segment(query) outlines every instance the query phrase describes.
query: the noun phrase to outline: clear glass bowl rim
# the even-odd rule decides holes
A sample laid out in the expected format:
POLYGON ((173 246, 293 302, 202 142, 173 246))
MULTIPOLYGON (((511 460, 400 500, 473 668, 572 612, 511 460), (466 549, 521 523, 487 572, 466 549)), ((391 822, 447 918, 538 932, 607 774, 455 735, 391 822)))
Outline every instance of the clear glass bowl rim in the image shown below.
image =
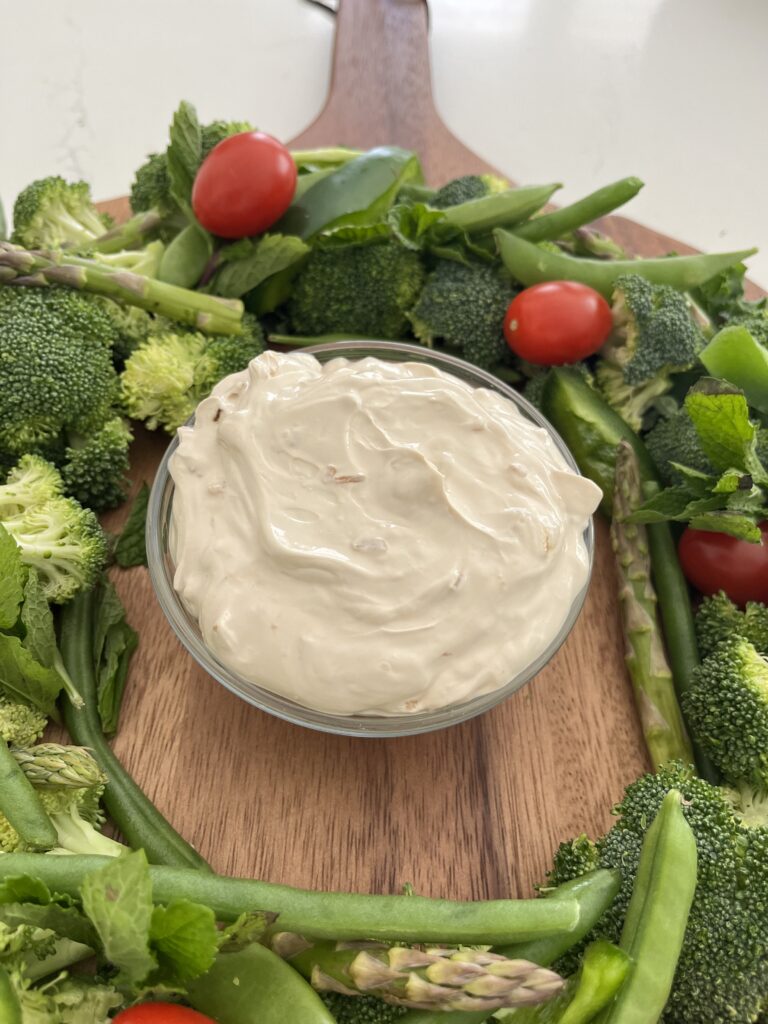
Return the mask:
MULTIPOLYGON (((594 524, 591 516, 584 533, 588 559, 588 575, 584 586, 574 600, 562 626, 550 644, 538 658, 499 689, 459 704, 435 710, 399 716, 337 715, 310 709, 270 691, 235 673, 220 662, 204 643, 196 623, 183 606, 173 586, 173 569, 168 548, 168 534, 174 485, 169 472, 169 461, 179 444, 177 434, 166 449, 155 476, 149 499, 146 529, 147 558, 151 581, 160 606, 180 642, 205 671, 228 690, 261 710, 294 724, 337 735, 373 738, 403 737, 439 730, 474 718, 502 702, 535 677, 554 655, 570 633, 581 611, 590 582, 594 558, 594 524)), ((530 420, 547 431, 570 468, 579 474, 578 467, 563 440, 544 416, 521 395, 495 376, 450 354, 402 342, 347 340, 316 345, 299 350, 327 361, 334 357, 361 358, 368 356, 425 362, 481 387, 488 387, 512 401, 530 420)))

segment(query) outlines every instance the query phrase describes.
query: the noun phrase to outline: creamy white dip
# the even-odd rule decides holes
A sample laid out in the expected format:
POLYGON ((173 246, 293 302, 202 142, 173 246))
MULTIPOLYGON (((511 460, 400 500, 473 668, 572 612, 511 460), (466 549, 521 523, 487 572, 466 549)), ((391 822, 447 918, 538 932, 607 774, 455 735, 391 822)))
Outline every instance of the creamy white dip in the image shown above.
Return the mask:
POLYGON ((199 624, 205 642, 226 666, 261 686, 316 710, 341 714, 404 714, 444 707, 500 688, 538 657, 554 639, 589 574, 583 531, 602 494, 594 484, 571 471, 545 430, 528 421, 511 401, 419 362, 335 359, 323 364, 309 354, 265 352, 243 372, 226 377, 198 407, 194 426, 181 428, 169 469, 174 482, 171 541, 176 591, 199 624))

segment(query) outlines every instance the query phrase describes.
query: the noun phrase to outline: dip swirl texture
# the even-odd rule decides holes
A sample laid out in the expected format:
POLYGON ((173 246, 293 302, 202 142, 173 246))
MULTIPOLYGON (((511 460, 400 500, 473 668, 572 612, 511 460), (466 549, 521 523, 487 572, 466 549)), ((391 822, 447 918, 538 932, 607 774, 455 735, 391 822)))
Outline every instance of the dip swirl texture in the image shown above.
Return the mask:
POLYGON ((528 421, 510 400, 423 363, 336 359, 322 364, 310 354, 269 352, 254 359, 247 370, 223 379, 197 409, 194 426, 181 428, 169 469, 174 482, 171 537, 175 589, 200 626, 204 642, 227 667, 259 685, 313 709, 338 714, 408 714, 453 705, 502 687, 548 648, 588 578, 588 556, 582 533, 601 496, 596 485, 572 472, 545 430, 528 421))

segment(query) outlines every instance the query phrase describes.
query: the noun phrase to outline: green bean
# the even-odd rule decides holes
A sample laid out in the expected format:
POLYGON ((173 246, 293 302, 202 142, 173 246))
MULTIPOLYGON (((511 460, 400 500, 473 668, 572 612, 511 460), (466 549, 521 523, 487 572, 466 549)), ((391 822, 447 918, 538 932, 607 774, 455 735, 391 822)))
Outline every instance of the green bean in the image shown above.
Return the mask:
POLYGON ((683 292, 699 286, 714 276, 755 253, 757 249, 718 254, 701 254, 645 259, 613 260, 584 259, 545 250, 508 231, 496 229, 494 233, 503 263, 513 278, 526 286, 553 280, 574 280, 590 286, 607 297, 611 296, 615 280, 624 274, 639 274, 654 283, 669 285, 683 292))
POLYGON ((25 847, 32 849, 49 850, 58 845, 57 833, 41 802, 37 793, 12 754, 6 742, 0 738, 0 810, 20 837, 25 847))
POLYGON ((202 871, 209 870, 204 860, 172 827, 128 774, 111 749, 103 733, 99 715, 92 652, 92 639, 94 634, 95 592, 91 590, 79 595, 61 610, 60 650, 65 668, 84 700, 84 705, 77 709, 65 695, 63 699, 63 718, 70 736, 77 744, 90 748, 108 780, 104 794, 104 802, 112 818, 131 847, 135 849, 143 848, 150 862, 197 868, 202 871))
MULTIPOLYGON (((211 907, 219 920, 232 920, 248 909, 277 913, 279 931, 292 931, 314 938, 419 942, 502 945, 566 933, 576 935, 582 919, 579 900, 568 898, 459 902, 413 896, 370 895, 311 891, 260 881, 224 877, 186 868, 149 865, 154 898, 161 904, 184 898, 211 907)), ((67 857, 14 853, 0 857, 0 878, 26 874, 42 879, 51 890, 77 896, 84 876, 110 862, 108 857, 71 855, 67 857)))
POLYGON ((5 969, 0 964, 0 1021, 4 1024, 23 1024, 21 1010, 19 1003, 9 976, 5 969))
POLYGON ((682 811, 682 796, 677 790, 671 790, 664 799, 657 815, 645 836, 629 905, 623 927, 620 946, 630 956, 631 964, 628 975, 614 1002, 599 1018, 599 1024, 657 1024, 668 1000, 685 934, 688 917, 696 886, 697 852, 695 839, 682 811))
POLYGON ((606 215, 633 198, 643 187, 644 183, 636 177, 627 177, 606 186, 573 203, 552 212, 541 215, 514 229, 514 235, 534 243, 545 240, 554 240, 601 217, 606 215))

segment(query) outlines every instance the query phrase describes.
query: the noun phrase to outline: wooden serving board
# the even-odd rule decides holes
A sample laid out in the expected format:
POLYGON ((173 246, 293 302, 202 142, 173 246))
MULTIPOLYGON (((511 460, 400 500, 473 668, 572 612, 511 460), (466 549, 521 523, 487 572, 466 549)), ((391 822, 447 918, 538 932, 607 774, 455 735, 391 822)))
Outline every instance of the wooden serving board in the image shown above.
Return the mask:
MULTIPOLYGON (((141 641, 131 669, 116 752, 160 809, 217 871, 308 887, 391 893, 410 881, 420 894, 462 899, 530 895, 534 882, 542 881, 558 842, 580 833, 599 834, 610 822, 610 810, 627 783, 649 767, 624 664, 615 572, 605 522, 599 521, 594 572, 586 604, 568 641, 539 677, 495 710, 458 727, 422 736, 387 740, 338 738, 289 725, 238 700, 201 670, 175 639, 155 599, 146 569, 114 572, 114 580, 141 641)), ((436 113, 431 95, 427 39, 427 9, 424 0, 343 0, 338 17, 331 92, 321 116, 292 143, 302 147, 340 143, 363 148, 388 143, 419 152, 429 181, 439 183, 464 173, 494 170, 451 135, 436 113)), ((601 226, 630 251, 649 256, 691 248, 622 218, 611 217, 601 226)), ((168 439, 139 429, 133 451, 133 490, 152 477, 168 439)), ((127 199, 101 205, 120 218, 128 215, 127 199)), ((107 527, 115 530, 125 517, 125 507, 108 516, 107 527)))

